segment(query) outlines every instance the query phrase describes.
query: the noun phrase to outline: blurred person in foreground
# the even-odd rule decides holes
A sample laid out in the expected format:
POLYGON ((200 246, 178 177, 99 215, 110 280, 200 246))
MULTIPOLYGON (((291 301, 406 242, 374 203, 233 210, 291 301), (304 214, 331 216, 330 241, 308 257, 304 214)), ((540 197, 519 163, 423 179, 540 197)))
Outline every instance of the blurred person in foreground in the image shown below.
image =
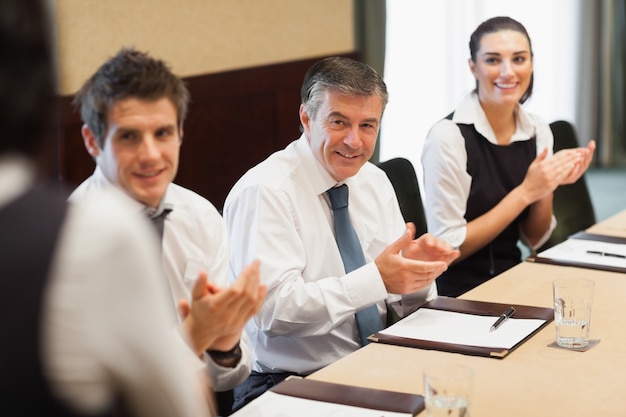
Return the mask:
MULTIPOLYGON (((134 213, 143 213, 153 221, 162 235, 162 270, 166 276, 154 276, 155 281, 166 281, 170 290, 172 311, 181 308, 180 332, 195 355, 198 369, 205 368, 210 377, 214 390, 221 392, 230 390, 249 376, 251 361, 247 340, 242 333, 246 321, 257 312, 265 296, 265 287, 259 284, 258 262, 253 260, 243 269, 237 281, 229 286, 228 275, 229 255, 225 225, 220 213, 209 201, 192 191, 173 183, 178 169, 180 148, 183 142, 183 125, 188 109, 189 93, 182 79, 174 74, 165 62, 133 48, 122 48, 117 54, 106 61, 84 84, 74 98, 84 124, 81 131, 86 149, 96 162, 95 171, 71 195, 70 201, 79 201, 92 193, 113 187, 124 192, 134 213)), ((231 413, 228 395, 220 406, 223 414, 231 413)))
POLYGON ((67 205, 67 195, 58 184, 49 184, 39 178, 35 162, 44 146, 44 137, 52 137, 51 106, 54 98, 49 23, 43 0, 1 0, 0 5, 0 118, 3 129, 0 141, 0 321, 3 331, 0 361, 0 405, 13 416, 106 416, 110 415, 202 417, 210 415, 211 397, 187 360, 186 353, 174 340, 167 322, 168 304, 166 286, 153 282, 158 273, 158 247, 149 223, 141 217, 129 216, 126 200, 114 191, 93 195, 78 204, 67 205))
POLYGON ((314 64, 306 73, 301 90, 300 120, 303 130, 301 137, 248 171, 235 185, 226 198, 224 213, 232 247, 231 264, 234 272, 240 271, 252 259, 260 258, 262 280, 268 287, 268 296, 260 312, 246 328, 254 345, 255 360, 251 377, 235 390, 235 408, 239 408, 290 375, 307 375, 355 351, 368 342, 367 337, 385 326, 389 312, 388 303, 395 303, 417 307, 437 295, 434 281, 458 255, 457 251, 427 233, 415 239, 415 225, 404 222, 392 184, 384 172, 368 161, 374 150, 383 113, 388 97, 386 86, 381 77, 369 66, 347 58, 331 57, 314 64))

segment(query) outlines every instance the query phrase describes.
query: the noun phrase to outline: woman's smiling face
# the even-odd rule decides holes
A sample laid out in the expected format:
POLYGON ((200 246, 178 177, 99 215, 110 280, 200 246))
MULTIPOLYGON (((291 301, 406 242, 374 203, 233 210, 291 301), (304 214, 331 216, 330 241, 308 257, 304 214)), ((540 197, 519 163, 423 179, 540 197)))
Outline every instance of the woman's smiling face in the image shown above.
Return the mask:
POLYGON ((476 54, 476 60, 469 61, 471 71, 477 81, 479 98, 482 103, 501 104, 516 104, 527 90, 530 84, 533 70, 532 55, 529 42, 525 35, 517 31, 511 30, 503 30, 483 35, 480 40, 480 47, 476 54))

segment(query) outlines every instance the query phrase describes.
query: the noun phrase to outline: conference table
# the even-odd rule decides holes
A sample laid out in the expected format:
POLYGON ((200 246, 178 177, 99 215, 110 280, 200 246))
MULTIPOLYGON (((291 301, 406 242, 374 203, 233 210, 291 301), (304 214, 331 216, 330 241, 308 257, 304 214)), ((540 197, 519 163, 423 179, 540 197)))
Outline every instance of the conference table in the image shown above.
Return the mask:
MULTIPOLYGON (((574 267, 543 264, 526 261, 459 297, 470 300, 517 304, 552 308, 552 281, 559 278, 580 277, 594 279, 596 285, 589 337, 601 342, 584 352, 548 347, 555 339, 554 323, 550 323, 504 358, 500 359, 375 343, 371 343, 346 357, 310 375, 307 379, 414 394, 423 394, 422 372, 427 365, 446 362, 469 365, 474 370, 474 385, 471 400, 471 417, 529 417, 626 416, 626 282, 626 274, 574 267)), ((590 228, 586 232, 626 238, 626 210, 590 228)), ((418 416, 426 416, 423 410, 418 416)))

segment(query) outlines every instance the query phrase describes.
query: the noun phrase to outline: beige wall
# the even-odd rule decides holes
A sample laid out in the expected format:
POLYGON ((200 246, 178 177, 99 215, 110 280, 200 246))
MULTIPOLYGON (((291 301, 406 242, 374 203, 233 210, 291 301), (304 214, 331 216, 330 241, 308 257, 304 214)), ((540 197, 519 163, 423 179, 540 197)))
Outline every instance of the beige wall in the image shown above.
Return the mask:
POLYGON ((90 74, 105 60, 123 46, 135 46, 167 61, 180 76, 188 76, 354 51, 353 0, 55 0, 60 94, 73 94, 90 74))

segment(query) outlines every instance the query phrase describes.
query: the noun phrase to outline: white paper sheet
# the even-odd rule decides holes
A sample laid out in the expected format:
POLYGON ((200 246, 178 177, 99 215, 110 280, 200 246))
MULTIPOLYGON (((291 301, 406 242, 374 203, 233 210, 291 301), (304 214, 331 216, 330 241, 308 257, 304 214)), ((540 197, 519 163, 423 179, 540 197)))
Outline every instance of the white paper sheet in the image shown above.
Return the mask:
POLYGON ((626 245, 599 241, 570 238, 563 242, 538 254, 538 256, 555 260, 567 261, 571 261, 590 264, 626 268, 626 245))
POLYGON ((232 415, 234 417, 317 417, 321 416, 328 417, 411 417, 410 413, 400 413, 354 407, 340 404, 330 403, 311 400, 279 394, 268 391, 232 415))
POLYGON ((420 308, 409 316, 379 333, 400 337, 472 346, 510 349, 546 322, 542 319, 522 319, 510 318, 495 330, 490 332, 490 328, 498 317, 484 316, 424 308, 420 308))

